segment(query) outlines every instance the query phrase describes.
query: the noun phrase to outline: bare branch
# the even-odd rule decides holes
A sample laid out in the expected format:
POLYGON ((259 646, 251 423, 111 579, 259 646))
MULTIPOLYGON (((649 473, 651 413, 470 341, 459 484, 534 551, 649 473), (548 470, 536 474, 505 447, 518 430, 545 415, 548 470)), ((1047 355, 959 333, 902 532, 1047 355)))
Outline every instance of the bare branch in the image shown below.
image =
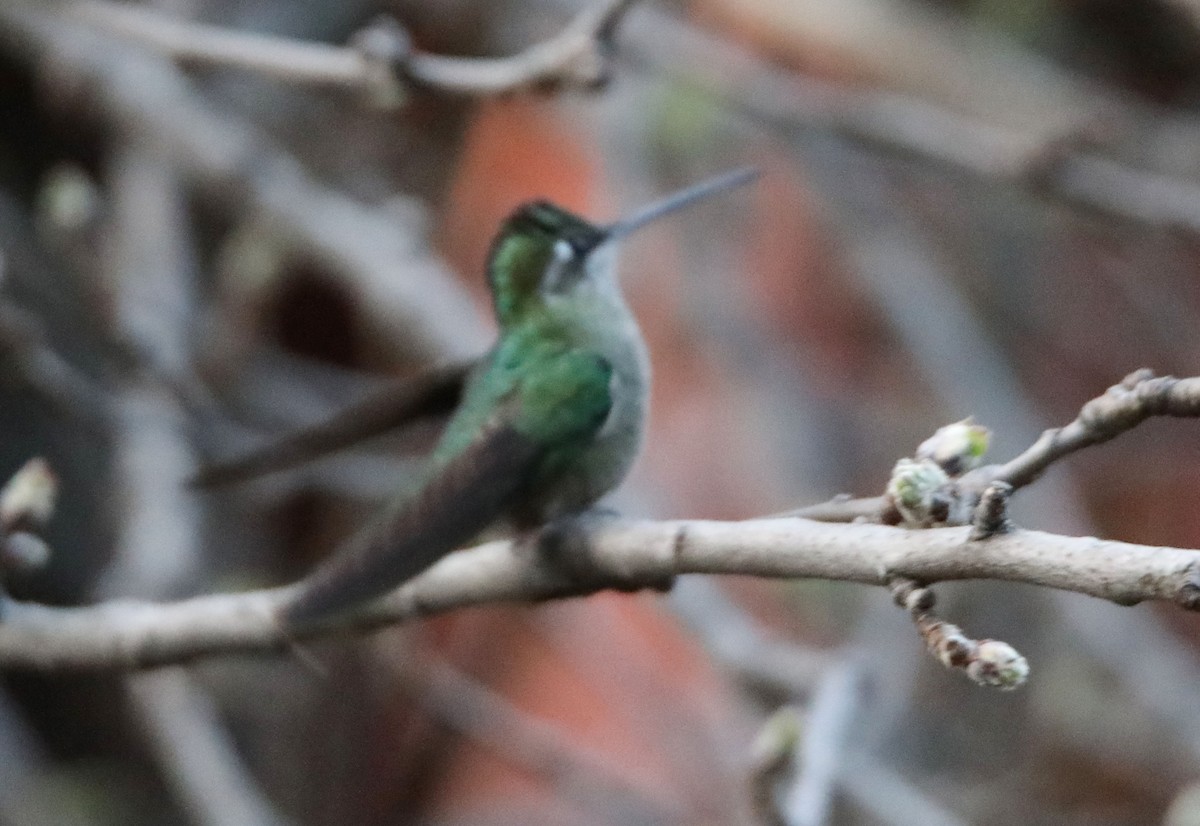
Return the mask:
POLYGON ((992 480, 1006 481, 1017 489, 1034 481, 1054 462, 1082 448, 1107 441, 1135 427, 1151 416, 1200 417, 1200 378, 1155 377, 1151 370, 1141 369, 1130 374, 1103 394, 1084 405, 1076 419, 1066 426, 1045 431, 1035 444, 1014 459, 998 467, 982 468, 978 472, 992 480))
MULTIPOLYGON (((1141 370, 1084 407, 1075 423, 1046 435, 1012 463, 973 470, 959 481, 986 480, 997 492, 979 527, 912 530, 866 523, 838 525, 785 516, 746 522, 601 522, 581 525, 579 552, 589 557, 572 567, 527 545, 500 542, 453 554, 383 600, 315 634, 340 628, 362 630, 470 605, 501 601, 530 601, 587 594, 606 588, 631 589, 660 586, 683 573, 724 573, 786 578, 819 578, 899 587, 928 646, 952 665, 960 665, 957 648, 942 643, 962 641, 976 653, 985 648, 932 614, 931 605, 913 595, 930 593, 924 586, 942 580, 983 578, 1021 582, 1083 593, 1126 605, 1145 600, 1171 600, 1190 610, 1200 608, 1200 552, 997 528, 1005 523, 1000 492, 1012 481, 1027 483, 1051 462, 1079 448, 1114 437, 1152 415, 1194 416, 1200 413, 1200 379, 1158 379, 1141 370), (565 568, 589 573, 580 580, 565 568)), ((241 594, 203 597, 171 604, 113 602, 90 608, 58 609, 8 602, 0 619, 0 663, 12 667, 135 668, 180 661, 213 653, 278 649, 288 644, 275 615, 292 591, 287 588, 241 594)))
POLYGON ((496 94, 534 86, 559 84, 588 88, 602 84, 608 76, 612 37, 620 20, 638 0, 609 0, 604 5, 580 13, 559 36, 532 47, 512 58, 471 60, 430 55, 414 55, 404 68, 411 78, 423 84, 443 90, 467 94, 496 94))
POLYGON ((363 88, 377 80, 366 57, 359 49, 312 42, 304 42, 271 35, 238 31, 188 20, 151 8, 95 0, 65 6, 65 13, 91 25, 149 47, 181 63, 197 65, 213 65, 244 69, 293 83, 355 88, 363 88))
POLYGON ((825 502, 793 510, 779 515, 783 517, 796 517, 826 522, 880 521, 880 515, 889 504, 884 496, 857 498, 853 498, 845 494, 841 494, 825 502))
MULTIPOLYGON (((841 86, 770 66, 736 46, 658 13, 649 12, 630 39, 638 60, 704 88, 760 120, 783 128, 829 131, 883 151, 1017 186, 1126 221, 1200 229, 1200 186, 1175 176, 1138 168, 1097 151, 1089 134, 1095 125, 1085 119, 1074 127, 1024 130, 965 115, 936 104, 896 93, 841 86)), ((142 42, 181 62, 240 67, 296 83, 328 85, 365 92, 375 102, 394 105, 403 100, 399 80, 449 93, 489 96, 547 84, 588 88, 603 82, 610 69, 612 32, 636 0, 611 0, 579 14, 559 35, 511 57, 495 59, 451 57, 414 52, 396 24, 370 26, 347 47, 308 43, 202 25, 143 9, 95 0, 70 7, 78 18, 142 42)))
MULTIPOLYGON (((968 579, 995 579, 1079 592, 1125 605, 1145 600, 1172 601, 1188 609, 1200 609, 1200 552, 1017 530, 981 541, 969 540, 970 528, 941 528, 917 531, 871 524, 835 525, 796 519, 771 519, 742 522, 658 522, 620 521, 591 525, 583 530, 592 575, 583 583, 571 578, 554 558, 510 542, 494 542, 449 556, 383 600, 333 625, 309 633, 326 634, 339 629, 360 631, 483 603, 532 601, 588 594, 607 588, 631 589, 658 585, 679 573, 738 574, 777 578, 817 578, 884 586, 900 576, 922 583, 968 579)), ((82 608, 56 608, 20 602, 5 602, 0 629, 0 665, 12 668, 139 668, 219 653, 282 650, 286 641, 276 621, 276 611, 292 593, 291 587, 234 594, 204 596, 173 603, 118 601, 82 608)))
POLYGON ((468 95, 494 95, 545 85, 591 88, 605 82, 609 73, 612 35, 617 24, 637 0, 612 0, 582 12, 557 36, 507 58, 450 57, 413 51, 404 30, 392 20, 377 22, 353 37, 350 45, 342 47, 232 30, 176 18, 153 10, 97 0, 89 0, 69 7, 70 12, 83 21, 145 44, 182 63, 242 68, 293 83, 341 87, 366 93, 372 101, 385 105, 397 105, 403 101, 403 81, 443 92, 468 95))

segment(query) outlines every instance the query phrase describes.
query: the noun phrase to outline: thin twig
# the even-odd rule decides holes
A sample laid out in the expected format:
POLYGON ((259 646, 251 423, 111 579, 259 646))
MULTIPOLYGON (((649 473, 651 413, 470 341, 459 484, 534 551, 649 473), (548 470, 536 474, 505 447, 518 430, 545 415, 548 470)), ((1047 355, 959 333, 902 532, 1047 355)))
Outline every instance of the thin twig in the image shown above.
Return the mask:
POLYGON ((836 523, 848 523, 858 521, 880 521, 882 512, 890 506, 885 496, 853 498, 845 495, 839 495, 825 502, 785 512, 779 515, 782 518, 804 518, 816 521, 836 523))
POLYGON ((406 80, 428 89, 464 95, 496 95, 546 85, 591 88, 607 80, 613 35, 618 22, 637 0, 612 0, 582 12, 558 35, 507 58, 450 57, 413 51, 403 30, 395 22, 376 23, 353 38, 350 45, 342 47, 233 30, 182 19, 148 9, 95 0, 69 6, 70 12, 83 21, 145 44, 182 63, 240 68, 294 83, 341 87, 364 92, 374 101, 397 106, 403 99, 402 84, 406 80))
POLYGON ((415 55, 405 68, 409 76, 425 85, 462 94, 498 94, 532 86, 563 85, 590 88, 602 84, 608 77, 613 35, 619 22, 638 0, 609 0, 601 6, 581 12, 557 37, 533 46, 513 58, 468 60, 431 55, 415 55))
POLYGON ((247 70, 292 83, 354 88, 363 87, 376 80, 361 49, 313 42, 298 41, 272 35, 239 31, 189 20, 151 8, 96 0, 64 6, 65 13, 91 25, 148 47, 184 64, 228 67, 247 70))
POLYGON ((988 639, 976 640, 969 637, 957 626, 942 619, 934 612, 935 596, 932 590, 906 578, 897 578, 890 586, 895 602, 909 612, 921 638, 929 652, 947 669, 959 669, 977 684, 1011 690, 1019 687, 1027 681, 1029 671, 1027 661, 1013 647, 1001 641, 988 639))
POLYGON ((973 473, 992 481, 1005 481, 1017 489, 1032 483, 1054 462, 1085 447, 1108 441, 1131 429, 1151 416, 1200 417, 1200 378, 1155 377, 1151 370, 1141 369, 1130 374, 1103 394, 1084 405, 1076 419, 1066 426, 1045 431, 1035 444, 1015 458, 998 467, 983 468, 973 473))

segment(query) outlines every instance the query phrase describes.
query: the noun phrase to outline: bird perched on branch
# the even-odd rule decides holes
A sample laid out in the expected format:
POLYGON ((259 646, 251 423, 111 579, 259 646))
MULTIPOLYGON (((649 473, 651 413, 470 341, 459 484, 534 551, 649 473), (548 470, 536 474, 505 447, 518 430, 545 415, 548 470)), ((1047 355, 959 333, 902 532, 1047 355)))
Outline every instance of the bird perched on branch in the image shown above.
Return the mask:
POLYGON ((758 172, 743 168, 695 185, 609 225, 596 225, 546 201, 522 205, 503 224, 492 245, 486 269, 500 331, 497 343, 476 365, 436 369, 387 398, 373 398, 308 431, 299 432, 259 452, 203 471, 195 482, 210 485, 249 478, 346 445, 430 411, 453 411, 416 492, 401 496, 305 579, 280 614, 285 627, 294 629, 315 624, 387 592, 496 524, 526 530, 584 511, 623 480, 635 459, 643 436, 649 389, 649 365, 644 340, 616 281, 615 250, 619 242, 648 223, 702 199, 752 181, 758 172))

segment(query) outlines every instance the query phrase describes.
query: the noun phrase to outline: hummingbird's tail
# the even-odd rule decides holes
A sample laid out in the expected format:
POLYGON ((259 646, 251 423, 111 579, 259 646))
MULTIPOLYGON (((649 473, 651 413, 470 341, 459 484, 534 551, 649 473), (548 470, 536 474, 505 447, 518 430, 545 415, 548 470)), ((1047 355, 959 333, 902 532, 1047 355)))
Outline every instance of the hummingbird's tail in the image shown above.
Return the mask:
POLYGON ((415 496, 402 500, 349 540, 349 546, 340 551, 303 581, 296 596, 280 607, 280 622, 294 631, 323 623, 327 619, 383 595, 425 570, 448 553, 468 543, 508 510, 539 453, 537 446, 511 427, 500 427, 483 433, 469 449, 437 472, 415 496))

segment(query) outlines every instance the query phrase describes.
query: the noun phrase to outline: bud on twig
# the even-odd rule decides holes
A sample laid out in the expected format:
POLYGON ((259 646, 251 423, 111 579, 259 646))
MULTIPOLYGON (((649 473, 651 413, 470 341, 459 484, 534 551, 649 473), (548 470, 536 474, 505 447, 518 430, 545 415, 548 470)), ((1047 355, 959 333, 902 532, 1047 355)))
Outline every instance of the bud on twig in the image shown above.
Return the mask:
POLYGON ((11 531, 24 527, 42 527, 48 522, 53 513, 57 499, 58 487, 57 479, 46 462, 40 458, 32 458, 12 476, 0 491, 0 528, 11 531))
POLYGON ((962 670, 975 684, 1006 690, 1013 690, 1023 685, 1029 677, 1029 667, 1025 658, 1010 645, 1002 641, 989 639, 973 640, 961 628, 938 617, 933 610, 936 601, 933 591, 914 581, 900 578, 892 581, 891 588, 894 601, 909 612, 927 649, 946 668, 962 670))
POLYGON ((894 466, 886 493, 907 524, 924 525, 944 520, 948 511, 949 500, 944 492, 951 479, 940 466, 930 459, 918 460, 902 458, 894 466))
POLYGON ((0 574, 13 571, 26 573, 41 568, 49 561, 50 549, 43 539, 30 531, 44 526, 53 514, 57 496, 57 480, 46 462, 39 457, 30 460, 12 476, 0 491, 0 574))
POLYGON ((990 444, 990 429, 975 423, 971 416, 961 421, 941 427, 918 447, 915 455, 917 459, 927 459, 935 463, 951 476, 956 476, 980 466, 990 444))
POLYGON ((16 531, 5 536, 0 541, 0 570, 28 573, 41 569, 48 563, 50 556, 50 548, 43 538, 24 531, 16 531))

